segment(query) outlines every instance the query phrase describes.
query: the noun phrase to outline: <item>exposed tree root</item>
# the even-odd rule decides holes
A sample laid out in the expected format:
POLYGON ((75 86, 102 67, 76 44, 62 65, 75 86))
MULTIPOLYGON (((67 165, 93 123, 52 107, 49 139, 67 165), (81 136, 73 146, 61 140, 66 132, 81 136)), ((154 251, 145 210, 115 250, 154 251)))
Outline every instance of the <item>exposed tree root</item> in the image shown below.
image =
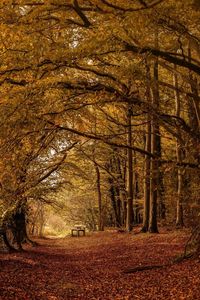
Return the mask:
POLYGON ((187 253, 189 254, 184 254, 176 258, 170 263, 162 265, 154 265, 138 266, 133 268, 129 268, 124 270, 123 273, 127 274, 132 273, 134 273, 147 270, 160 269, 172 266, 173 265, 180 263, 184 260, 192 258, 197 256, 193 253, 187 253))
POLYGON ((143 266, 139 266, 134 268, 130 268, 123 271, 123 273, 127 274, 132 273, 134 273, 147 270, 158 269, 164 268, 169 266, 172 264, 168 264, 164 265, 155 265, 149 266, 151 265, 143 266))

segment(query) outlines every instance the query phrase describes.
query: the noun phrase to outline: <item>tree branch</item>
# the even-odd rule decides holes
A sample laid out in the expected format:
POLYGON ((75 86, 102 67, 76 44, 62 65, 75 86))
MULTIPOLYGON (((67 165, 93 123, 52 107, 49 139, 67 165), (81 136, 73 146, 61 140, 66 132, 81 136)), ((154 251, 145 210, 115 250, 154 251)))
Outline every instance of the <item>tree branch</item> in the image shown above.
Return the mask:
POLYGON ((135 146, 131 146, 124 144, 119 144, 115 142, 111 142, 111 141, 105 138, 105 136, 95 135, 90 133, 84 132, 82 132, 73 128, 56 124, 54 122, 40 118, 39 119, 49 124, 55 128, 62 130, 68 131, 75 134, 79 136, 85 137, 90 139, 102 141, 102 142, 107 144, 113 146, 120 148, 131 149, 144 155, 145 154, 151 157, 154 157, 155 159, 155 155, 147 151, 142 149, 135 146))
POLYGON ((152 1, 154 2, 148 5, 143 1, 140 1, 140 4, 143 6, 136 8, 125 8, 114 4, 109 2, 106 0, 101 0, 102 3, 110 8, 124 12, 131 12, 138 11, 146 9, 148 9, 152 8, 161 3, 165 1, 166 0, 160 0, 152 1))
POLYGON ((174 64, 188 69, 199 75, 200 75, 200 66, 197 65, 184 59, 178 58, 176 55, 176 53, 173 54, 168 52, 153 48, 149 47, 140 47, 133 45, 130 44, 124 41, 121 42, 125 45, 125 49, 128 51, 130 51, 139 54, 147 54, 162 58, 164 60, 174 64))
POLYGON ((73 3, 74 4, 74 8, 75 12, 76 12, 83 22, 84 23, 84 27, 88 28, 89 27, 92 25, 86 16, 83 12, 79 5, 77 0, 74 0, 73 3))

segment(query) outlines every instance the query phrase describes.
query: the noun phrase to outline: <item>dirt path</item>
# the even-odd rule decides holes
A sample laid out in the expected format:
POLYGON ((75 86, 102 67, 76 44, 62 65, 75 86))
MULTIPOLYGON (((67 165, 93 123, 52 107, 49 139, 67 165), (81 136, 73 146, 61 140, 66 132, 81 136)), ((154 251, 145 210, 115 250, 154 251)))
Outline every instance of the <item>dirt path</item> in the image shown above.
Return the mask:
POLYGON ((50 300, 73 299, 87 300, 88 299, 116 300, 121 299, 128 299, 132 300, 137 299, 152 300, 165 299, 192 299, 196 300, 200 299, 200 263, 194 260, 187 261, 162 269, 148 270, 131 274, 124 274, 123 270, 128 268, 137 267, 135 266, 166 264, 183 250, 183 246, 187 236, 185 232, 163 232, 159 235, 145 234, 139 234, 135 235, 131 234, 112 232, 106 232, 102 233, 95 233, 89 236, 77 238, 69 238, 55 240, 51 239, 44 240, 40 240, 40 247, 32 248, 21 254, 0 254, 0 300, 6 300, 15 299, 20 300, 27 299, 50 300))

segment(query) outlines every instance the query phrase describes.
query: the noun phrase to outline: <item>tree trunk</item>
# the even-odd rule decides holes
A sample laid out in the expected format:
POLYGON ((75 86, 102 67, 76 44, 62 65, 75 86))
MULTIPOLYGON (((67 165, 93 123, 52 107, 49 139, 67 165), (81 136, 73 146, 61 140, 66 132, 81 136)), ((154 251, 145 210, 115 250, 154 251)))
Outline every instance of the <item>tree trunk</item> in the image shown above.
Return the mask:
MULTIPOLYGON (((160 165, 159 159, 161 159, 162 151, 161 140, 160 127, 157 119, 156 117, 154 123, 155 131, 155 151, 157 158, 158 156, 157 165, 157 173, 158 171, 157 178, 157 190, 158 210, 158 214, 159 218, 164 219, 165 219, 165 213, 164 192, 163 173, 161 169, 161 163, 160 165)), ((154 64, 154 76, 153 97, 153 107, 154 105, 157 110, 159 110, 160 102, 160 98, 159 85, 158 81, 159 81, 158 59, 157 58, 154 64)), ((158 32, 156 32, 155 37, 155 45, 157 49, 159 47, 158 42, 158 32)))
MULTIPOLYGON (((193 72, 189 72, 190 82, 190 87, 192 96, 190 98, 188 95, 188 110, 189 124, 193 131, 200 133, 200 113, 199 94, 199 90, 197 78, 191 73, 193 72)), ((199 145, 198 141, 193 141, 194 146, 193 149, 194 153, 194 157, 200 164, 200 154, 198 150, 198 145, 199 145), (194 151, 195 150, 196 148, 196 151, 194 151)), ((188 52, 189 62, 191 62, 191 50, 190 45, 189 43, 188 52)))
MULTIPOLYGON (((150 209, 149 228, 149 232, 153 233, 157 233, 158 232, 157 223, 157 195, 158 171, 158 163, 157 158, 152 158, 151 161, 151 171, 150 190, 150 209)), ((155 120, 153 120, 152 123, 152 135, 153 133, 151 146, 152 148, 152 153, 155 154, 156 154, 156 129, 155 120)))
POLYGON ((115 192, 117 208, 117 222, 119 226, 122 226, 124 217, 123 216, 124 211, 123 208, 123 204, 124 198, 123 200, 124 195, 123 194, 125 190, 125 186, 122 175, 121 166, 121 161, 118 152, 116 148, 114 160, 115 164, 115 173, 117 177, 116 176, 115 192))
POLYGON ((2 233, 3 241, 9 252, 13 252, 17 251, 10 243, 6 233, 6 228, 2 228, 1 235, 2 233))
POLYGON ((3 233, 3 238, 5 243, 9 250, 16 250, 21 251, 22 249, 22 236, 23 238, 22 225, 23 221, 21 212, 19 212, 20 208, 18 201, 14 206, 6 211, 3 215, 2 223, 3 233))
MULTIPOLYGON (((183 217, 183 208, 182 204, 183 198, 183 171, 181 167, 178 167, 177 176, 177 194, 176 213, 176 227, 178 227, 179 228, 184 226, 183 217)), ((178 79, 176 73, 174 73, 174 75, 175 99, 176 115, 179 119, 180 115, 180 95, 178 89, 178 79)), ((180 142, 179 141, 177 137, 176 139, 176 148, 177 162, 180 163, 182 162, 182 155, 183 155, 180 142)), ((178 127, 177 129, 177 133, 180 137, 181 135, 181 133, 178 127)))
MULTIPOLYGON (((158 232, 157 223, 157 204, 158 192, 159 170, 159 166, 158 159, 160 155, 161 149, 159 148, 160 144, 160 137, 159 126, 157 118, 154 113, 152 116, 151 125, 152 134, 151 143, 151 152, 155 157, 151 159, 151 169, 150 190, 150 211, 149 228, 149 232, 156 233, 158 232)), ((152 92, 152 106, 158 109, 159 103, 159 96, 158 75, 158 60, 157 58, 154 64, 154 84, 152 92)), ((156 42, 156 46, 158 46, 158 33, 156 33, 156 37, 155 38, 156 42)))
MULTIPOLYGON (((128 149, 127 151, 128 159, 128 190, 127 209, 126 228, 129 233, 133 228, 133 158, 132 149, 128 149)), ((130 107, 128 109, 127 119, 128 131, 128 145, 131 146, 132 146, 132 123, 131 121, 132 111, 130 107)))
MULTIPOLYGON (((188 102, 189 112, 189 116, 190 126, 198 131, 200 130, 200 112, 199 101, 198 88, 198 84, 197 79, 193 76, 192 72, 189 72, 189 76, 191 81, 190 85, 192 94, 192 98, 190 98, 188 102)), ((191 50, 190 45, 189 43, 188 52, 189 62, 191 62, 191 50)))
POLYGON ((102 199, 101 190, 100 173, 99 168, 95 163, 96 176, 97 180, 96 181, 97 186, 98 202, 98 209, 99 213, 98 224, 98 229, 99 231, 103 231, 104 229, 103 221, 102 208, 102 199))
MULTIPOLYGON (((146 232, 148 231, 149 223, 149 218, 150 200, 150 163, 151 161, 149 156, 145 154, 144 178, 144 204, 143 223, 142 232, 146 232)), ((151 119, 149 114, 147 117, 147 126, 146 139, 145 144, 146 142, 145 149, 146 151, 151 152, 151 119)))
MULTIPOLYGON (((147 232, 149 227, 150 199, 150 164, 151 160, 149 156, 145 154, 144 173, 144 201, 143 220, 143 226, 141 231, 143 232, 147 232)), ((147 123, 146 127, 145 146, 145 150, 149 152, 151 152, 151 117, 149 113, 147 111, 147 123)), ((150 83, 150 69, 148 64, 146 62, 147 78, 147 84, 146 97, 147 103, 152 101, 151 100, 150 83)))
POLYGON ((120 192, 118 187, 116 185, 115 187, 115 193, 116 201, 116 205, 117 211, 116 209, 117 215, 117 226, 121 227, 120 226, 122 225, 121 218, 121 212, 122 208, 121 205, 120 192))

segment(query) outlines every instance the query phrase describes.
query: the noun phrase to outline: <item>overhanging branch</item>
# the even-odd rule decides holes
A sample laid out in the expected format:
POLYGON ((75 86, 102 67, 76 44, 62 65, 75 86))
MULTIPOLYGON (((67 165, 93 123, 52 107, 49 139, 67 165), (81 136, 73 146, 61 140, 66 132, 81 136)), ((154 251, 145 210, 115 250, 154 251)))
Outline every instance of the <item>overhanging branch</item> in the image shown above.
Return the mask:
POLYGON ((133 45, 130 44, 124 41, 121 42, 124 44, 126 50, 129 51, 139 54, 147 54, 164 59, 164 60, 174 64, 188 69, 199 75, 200 75, 200 66, 191 62, 187 61, 186 59, 175 56, 176 54, 169 53, 165 51, 160 50, 155 48, 147 47, 140 47, 133 45))
POLYGON ((75 11, 81 19, 83 21, 84 27, 88 28, 89 27, 92 25, 86 16, 83 12, 79 5, 77 0, 75 0, 73 1, 74 7, 74 9, 75 11))

